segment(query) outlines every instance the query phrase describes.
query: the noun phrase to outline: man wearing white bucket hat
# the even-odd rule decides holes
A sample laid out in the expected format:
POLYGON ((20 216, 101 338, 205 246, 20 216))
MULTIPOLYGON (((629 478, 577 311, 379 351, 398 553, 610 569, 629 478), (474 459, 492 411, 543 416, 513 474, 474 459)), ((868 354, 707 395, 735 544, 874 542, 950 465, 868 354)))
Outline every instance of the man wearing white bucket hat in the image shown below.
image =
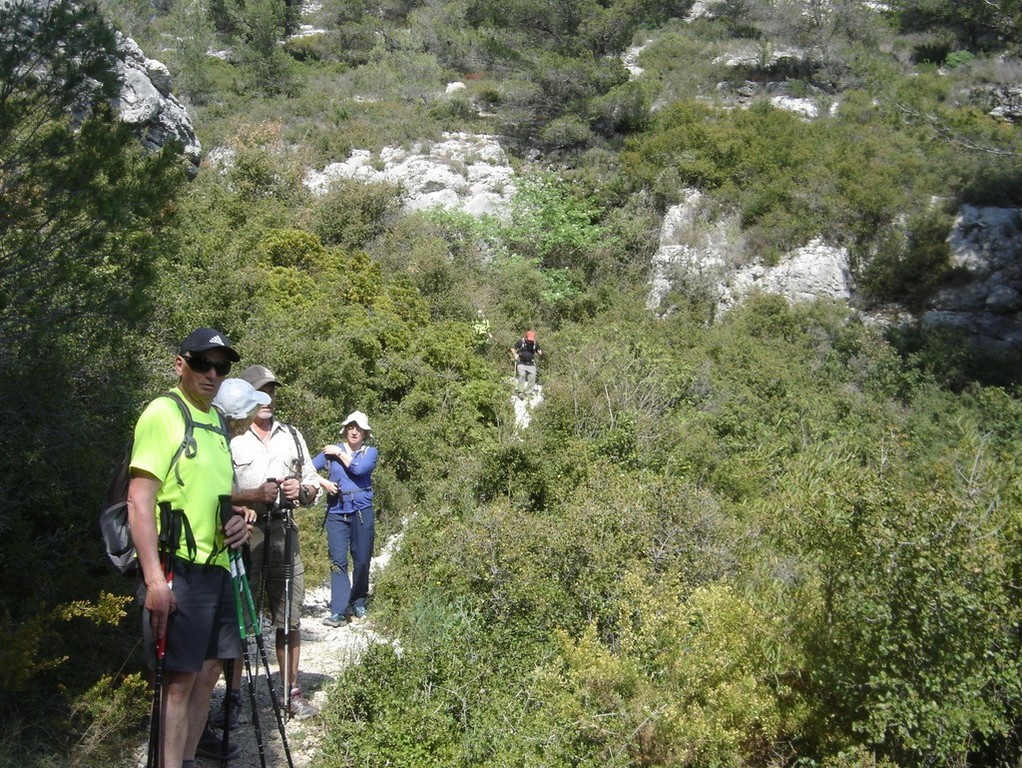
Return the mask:
POLYGON ((312 461, 318 471, 327 470, 327 477, 323 484, 328 493, 327 500, 326 528, 331 569, 331 613, 322 621, 327 626, 338 627, 348 623, 352 616, 363 619, 367 614, 366 600, 369 588, 369 574, 375 536, 372 481, 371 476, 378 459, 377 449, 364 443, 372 432, 366 414, 356 410, 345 418, 341 431, 344 442, 340 445, 329 444, 312 461), (348 576, 348 556, 350 550, 353 576, 348 576))

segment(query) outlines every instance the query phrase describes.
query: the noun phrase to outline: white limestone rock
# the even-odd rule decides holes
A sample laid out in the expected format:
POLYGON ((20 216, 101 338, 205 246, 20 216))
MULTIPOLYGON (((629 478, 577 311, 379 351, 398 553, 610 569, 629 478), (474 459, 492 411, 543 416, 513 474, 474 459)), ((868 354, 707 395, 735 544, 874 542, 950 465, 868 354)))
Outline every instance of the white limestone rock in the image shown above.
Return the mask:
POLYGON ((304 184, 315 194, 326 194, 333 180, 347 178, 370 182, 386 182, 398 185, 405 210, 420 210, 437 207, 458 209, 477 216, 490 215, 506 220, 515 188, 513 171, 503 150, 495 136, 447 132, 439 142, 419 142, 409 149, 398 147, 384 148, 375 158, 369 150, 354 150, 345 161, 329 164, 320 171, 311 170, 305 175, 304 184))
POLYGON ((201 145, 195 133, 190 115, 173 94, 169 71, 163 63, 147 58, 135 41, 118 34, 118 57, 116 65, 122 88, 115 102, 120 119, 135 128, 147 149, 155 151, 176 142, 190 165, 189 172, 193 175, 197 172, 201 159, 201 145))
POLYGON ((639 58, 643 50, 648 46, 651 41, 647 41, 639 45, 630 46, 622 55, 622 61, 629 74, 629 80, 635 80, 644 73, 644 69, 638 65, 639 58))
POLYGON ((725 312, 746 297, 755 292, 764 292, 783 296, 793 303, 813 301, 818 299, 847 300, 852 296, 852 282, 847 249, 827 245, 822 239, 816 238, 808 244, 785 255, 777 266, 751 265, 737 271, 722 294, 719 313, 725 312))
POLYGON ((707 221, 701 216, 700 207, 704 195, 696 189, 685 189, 682 194, 682 202, 667 210, 662 226, 657 250, 653 257, 650 287, 646 304, 649 311, 658 311, 668 293, 679 281, 690 287, 696 284, 719 295, 726 273, 730 222, 723 220, 707 221))
POLYGON ((1016 351, 1022 346, 1022 263, 1017 256, 1022 250, 1022 210, 1015 208, 978 207, 964 204, 956 217, 949 239, 951 264, 956 272, 955 282, 939 291, 922 317, 921 324, 924 329, 947 327, 966 333, 982 348, 999 353, 1016 351))
POLYGON ((737 224, 729 219, 706 219, 701 212, 702 193, 689 188, 682 193, 683 201, 667 211, 661 231, 658 249, 653 258, 650 288, 647 298, 647 308, 652 311, 663 311, 662 304, 669 291, 678 284, 704 292, 716 305, 716 314, 719 318, 752 293, 762 291, 781 295, 793 302, 809 301, 822 298, 847 301, 852 295, 852 281, 847 250, 830 246, 818 239, 785 255, 777 266, 753 265, 735 266, 729 256, 736 250, 737 224))
POLYGON ((772 96, 770 100, 773 107, 794 113, 806 119, 814 119, 818 117, 820 112, 819 107, 814 100, 806 98, 800 98, 784 95, 772 96))

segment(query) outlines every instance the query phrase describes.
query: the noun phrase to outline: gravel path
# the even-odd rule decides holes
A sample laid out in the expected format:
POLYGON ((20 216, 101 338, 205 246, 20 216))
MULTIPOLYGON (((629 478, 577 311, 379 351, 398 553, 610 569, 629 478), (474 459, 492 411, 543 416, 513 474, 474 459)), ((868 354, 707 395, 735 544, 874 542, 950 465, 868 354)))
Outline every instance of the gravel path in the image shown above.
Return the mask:
MULTIPOLYGON (((308 700, 321 707, 325 704, 332 684, 347 666, 357 663, 363 651, 372 643, 385 643, 391 641, 375 632, 371 617, 337 628, 324 627, 319 620, 328 613, 330 593, 329 586, 325 585, 314 589, 307 589, 302 617, 302 648, 300 666, 300 684, 308 700)), ((270 768, 288 768, 282 740, 271 704, 264 666, 254 643, 251 647, 250 660, 254 676, 258 665, 258 676, 255 682, 259 707, 258 714, 266 765, 270 768)), ((285 726, 293 764, 297 768, 310 765, 322 743, 324 732, 319 716, 302 720, 291 719, 285 726)), ((254 726, 252 720, 247 678, 242 674, 243 715, 236 737, 241 749, 240 756, 229 763, 231 768, 255 768, 261 765, 254 726)), ((400 545, 399 535, 390 539, 373 559, 372 576, 376 576, 387 564, 400 545)), ((279 699, 281 693, 274 646, 274 631, 264 630, 263 636, 267 656, 279 699)), ((218 708, 225 688, 222 679, 213 695, 213 706, 218 708)), ((217 768, 219 761, 199 757, 197 764, 206 768, 217 768)))

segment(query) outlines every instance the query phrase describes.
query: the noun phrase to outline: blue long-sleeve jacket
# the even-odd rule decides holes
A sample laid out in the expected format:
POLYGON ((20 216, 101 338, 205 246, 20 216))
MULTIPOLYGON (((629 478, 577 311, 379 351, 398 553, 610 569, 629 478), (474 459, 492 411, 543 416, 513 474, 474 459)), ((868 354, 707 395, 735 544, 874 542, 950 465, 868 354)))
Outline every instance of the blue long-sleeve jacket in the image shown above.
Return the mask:
POLYGON ((334 458, 329 458, 321 452, 311 460, 317 471, 328 470, 328 479, 337 484, 339 493, 327 495, 327 514, 349 513, 362 509, 371 508, 373 504, 373 495, 371 475, 377 463, 378 453, 375 447, 363 445, 353 456, 349 466, 345 467, 341 462, 334 458))

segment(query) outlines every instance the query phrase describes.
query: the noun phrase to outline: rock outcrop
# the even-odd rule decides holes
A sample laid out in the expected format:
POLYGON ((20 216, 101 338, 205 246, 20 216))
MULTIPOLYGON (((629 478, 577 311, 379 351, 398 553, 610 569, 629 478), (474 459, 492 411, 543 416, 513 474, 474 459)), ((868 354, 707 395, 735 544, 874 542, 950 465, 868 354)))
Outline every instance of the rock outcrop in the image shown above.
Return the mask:
POLYGON ((996 104, 989 114, 1015 124, 1022 123, 1022 87, 1002 87, 991 90, 996 104))
POLYGON ((309 171, 303 182, 315 194, 324 194, 334 179, 349 178, 370 182, 388 182, 400 187, 404 210, 420 210, 438 207, 458 209, 473 215, 489 215, 506 218, 515 188, 513 171, 501 146, 495 136, 460 133, 445 133, 441 142, 418 142, 410 149, 391 147, 383 149, 376 156, 368 150, 354 150, 345 161, 328 164, 322 171, 309 171))
MULTIPOLYGON (((793 302, 827 299, 853 302, 857 299, 847 251, 817 239, 784 255, 776 266, 736 263, 739 250, 737 223, 727 220, 711 220, 701 215, 701 194, 695 190, 685 190, 682 203, 667 210, 654 260, 646 308, 659 313, 670 311, 664 302, 673 287, 701 296, 714 307, 717 319, 755 291, 780 295, 793 302)), ((1022 209, 961 207, 949 237, 954 281, 935 295, 926 311, 917 317, 899 317, 898 323, 930 330, 949 328, 963 333, 977 349, 997 354, 1015 353, 1022 349, 1022 259, 1022 209)))
POLYGON ((1022 260, 1018 257, 1022 249, 1022 209, 979 207, 966 205, 958 213, 949 240, 952 266, 958 276, 954 283, 937 293, 921 320, 924 329, 950 327, 965 333, 983 350, 999 354, 1009 353, 1022 349, 1022 260))
POLYGON ((660 311, 668 292, 677 286, 705 295, 715 304, 722 294, 728 268, 728 252, 733 249, 732 222, 720 219, 710 221, 701 216, 702 193, 694 189, 687 189, 682 193, 683 202, 669 208, 662 223, 658 246, 653 258, 649 292, 646 305, 650 311, 660 311))
POLYGON ((845 300, 852 298, 853 286, 847 251, 816 240, 785 255, 776 266, 755 264, 737 265, 733 255, 738 251, 736 223, 728 220, 708 220, 700 215, 702 194, 695 190, 685 190, 682 203, 668 210, 661 231, 659 247, 654 257, 650 291, 647 298, 647 307, 654 311, 664 311, 663 302, 669 290, 677 284, 697 292, 715 307, 715 316, 719 318, 753 292, 778 293, 794 303, 822 298, 845 300))
POLYGON ((122 121, 134 127, 146 149, 156 151, 175 143, 189 163, 190 176, 197 172, 201 158, 201 145, 196 135, 188 112, 172 93, 170 74, 164 64, 146 57, 134 40, 118 35, 118 57, 117 66, 121 89, 116 104, 122 121))
POLYGON ((762 292, 780 295, 794 303, 819 299, 848 300, 852 295, 852 282, 847 249, 827 245, 822 239, 815 239, 809 243, 786 254, 777 266, 750 265, 737 270, 722 290, 718 307, 718 316, 739 303, 744 298, 756 292, 762 292))

